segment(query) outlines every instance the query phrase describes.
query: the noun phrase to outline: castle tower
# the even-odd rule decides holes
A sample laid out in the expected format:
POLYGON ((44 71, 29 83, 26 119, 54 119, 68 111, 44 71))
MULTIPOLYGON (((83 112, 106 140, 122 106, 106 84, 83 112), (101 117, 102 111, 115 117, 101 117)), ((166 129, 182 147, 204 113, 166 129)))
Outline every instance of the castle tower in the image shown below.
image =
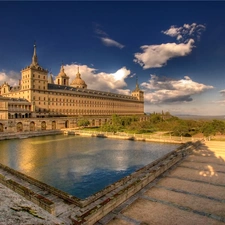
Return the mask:
POLYGON ((141 90, 140 90, 138 82, 138 80, 136 77, 136 86, 134 90, 132 92, 132 96, 135 97, 140 101, 144 101, 144 92, 141 90))
POLYGON ((84 80, 82 80, 81 75, 79 72, 79 68, 78 66, 78 71, 76 75, 76 78, 72 81, 73 82, 69 85, 76 88, 86 89, 87 87, 87 86, 84 80))
MULTIPOLYGON (((36 44, 34 44, 34 47, 32 60, 31 64, 23 69, 22 68, 21 75, 20 90, 26 91, 33 90, 47 90, 48 88, 48 70, 45 69, 41 67, 38 63, 38 59, 36 49, 36 44)), ((31 101, 31 94, 26 94, 28 95, 24 95, 24 98, 30 101, 31 101)))
POLYGON ((69 86, 69 78, 66 74, 64 70, 64 67, 62 63, 61 67, 60 72, 56 78, 56 84, 60 85, 69 86))

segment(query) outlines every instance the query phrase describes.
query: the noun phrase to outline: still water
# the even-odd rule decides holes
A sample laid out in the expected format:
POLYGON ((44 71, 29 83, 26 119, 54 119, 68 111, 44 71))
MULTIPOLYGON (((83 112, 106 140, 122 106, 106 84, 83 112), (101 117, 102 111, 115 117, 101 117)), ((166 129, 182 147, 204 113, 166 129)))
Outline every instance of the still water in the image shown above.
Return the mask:
POLYGON ((142 167, 148 164, 167 153, 178 147, 174 144, 166 144, 143 142, 124 140, 117 140, 105 138, 101 138, 57 135, 55 136, 47 136, 24 139, 19 139, 0 141, 0 162, 23 173, 57 188, 77 197, 83 199, 99 191, 103 188, 142 167))

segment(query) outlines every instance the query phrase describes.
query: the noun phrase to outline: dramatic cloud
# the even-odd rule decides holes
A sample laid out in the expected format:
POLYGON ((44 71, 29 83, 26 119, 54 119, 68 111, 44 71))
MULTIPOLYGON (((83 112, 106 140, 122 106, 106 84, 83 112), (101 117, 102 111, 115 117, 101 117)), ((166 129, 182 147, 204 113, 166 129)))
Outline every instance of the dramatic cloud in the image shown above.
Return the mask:
POLYGON ((151 75, 151 79, 147 82, 142 83, 141 86, 146 89, 145 90, 145 100, 151 102, 149 103, 158 104, 165 103, 169 104, 170 103, 174 103, 189 102, 193 100, 191 96, 199 94, 209 89, 213 89, 213 86, 209 86, 199 83, 193 81, 187 76, 183 77, 185 78, 180 80, 175 80, 163 77, 164 78, 161 78, 155 75, 151 75))
POLYGON ((135 57, 134 62, 139 63, 144 69, 161 67, 165 65, 169 59, 176 57, 186 56, 187 55, 191 52, 193 47, 194 41, 195 40, 191 39, 186 43, 182 43, 178 44, 174 43, 170 43, 158 45, 145 45, 140 48, 144 51, 141 53, 135 53, 135 57))
POLYGON ((11 86, 13 86, 18 85, 19 81, 20 78, 21 80, 21 76, 20 74, 13 71, 7 72, 7 73, 3 71, 1 72, 0 73, 0 84, 4 84, 2 83, 6 82, 11 86))
POLYGON ((177 57, 181 57, 190 54, 194 46, 195 38, 199 40, 202 33, 205 29, 205 26, 200 24, 193 23, 191 24, 185 24, 181 27, 172 26, 167 30, 162 32, 162 33, 177 39, 178 43, 168 43, 157 45, 145 45, 141 46, 142 52, 136 53, 134 55, 134 62, 139 63, 144 69, 153 68, 158 68, 166 65, 167 61, 173 58, 177 57))
POLYGON ((109 36, 106 32, 105 33, 102 29, 100 24, 94 23, 93 22, 94 31, 98 36, 98 37, 102 42, 105 45, 111 47, 111 46, 120 48, 121 49, 125 47, 125 46, 109 37, 109 36))
POLYGON ((200 24, 193 23, 191 24, 185 24, 181 27, 172 26, 167 30, 161 32, 167 35, 172 37, 176 37, 177 40, 186 42, 191 36, 192 38, 197 37, 198 41, 199 40, 202 33, 206 28, 205 26, 200 24))
POLYGON ((109 46, 113 46, 117 47, 121 49, 124 48, 124 45, 121 44, 109 38, 106 38, 102 37, 101 39, 104 45, 109 46))
MULTIPOLYGON (((125 81, 125 79, 129 77, 130 73, 130 69, 129 71, 126 67, 123 67, 118 70, 114 73, 98 72, 98 70, 94 68, 91 68, 86 65, 79 65, 79 71, 81 75, 81 78, 85 81, 88 86, 88 89, 107 91, 111 91, 123 94, 130 94, 130 90, 124 90, 122 89, 128 85, 125 81)), ((70 77, 70 84, 76 76, 78 68, 78 65, 74 64, 70 65, 68 65, 64 66, 66 74, 70 77)))

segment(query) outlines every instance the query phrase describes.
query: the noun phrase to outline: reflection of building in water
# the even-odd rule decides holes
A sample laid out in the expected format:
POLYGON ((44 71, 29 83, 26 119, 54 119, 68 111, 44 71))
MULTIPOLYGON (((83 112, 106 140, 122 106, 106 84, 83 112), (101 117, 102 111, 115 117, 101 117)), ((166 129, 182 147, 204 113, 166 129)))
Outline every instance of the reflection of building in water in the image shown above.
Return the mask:
POLYGON ((86 83, 82 78, 78 67, 78 71, 74 80, 69 84, 69 76, 65 73, 63 64, 61 67, 54 83, 52 74, 48 75, 48 71, 39 65, 36 50, 36 45, 34 45, 34 50, 31 64, 23 69, 21 72, 21 79, 17 87, 12 87, 6 82, 0 86, 0 93, 4 98, 0 98, 0 119, 26 118, 33 117, 76 116, 91 115, 96 116, 117 114, 120 115, 131 115, 135 114, 140 115, 144 115, 144 94, 136 83, 136 89, 129 95, 124 95, 120 94, 88 89, 86 83))

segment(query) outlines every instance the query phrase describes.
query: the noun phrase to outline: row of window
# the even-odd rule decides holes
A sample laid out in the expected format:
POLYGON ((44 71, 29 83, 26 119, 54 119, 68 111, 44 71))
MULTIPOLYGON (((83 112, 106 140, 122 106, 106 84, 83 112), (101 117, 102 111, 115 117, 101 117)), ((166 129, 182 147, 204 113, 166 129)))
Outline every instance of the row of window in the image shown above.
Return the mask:
MULTIPOLYGON (((55 113, 66 113, 83 114, 100 114, 98 113, 105 114, 111 114, 116 112, 112 110, 95 110, 91 109, 93 110, 77 109, 54 109, 50 110, 44 109, 39 108, 38 111, 39 112, 43 112, 48 113, 46 112, 55 113)), ((136 112, 124 111, 121 113, 127 113, 127 114, 131 113, 135 113, 136 112)))

